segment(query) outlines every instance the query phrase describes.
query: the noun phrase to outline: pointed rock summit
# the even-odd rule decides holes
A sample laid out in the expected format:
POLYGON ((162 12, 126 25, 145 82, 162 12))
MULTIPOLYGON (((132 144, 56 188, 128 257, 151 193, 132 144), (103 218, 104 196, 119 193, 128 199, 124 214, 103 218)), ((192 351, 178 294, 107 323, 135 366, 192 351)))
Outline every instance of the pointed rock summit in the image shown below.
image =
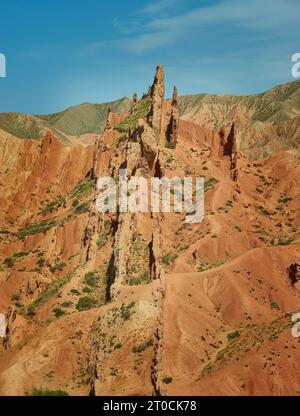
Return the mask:
POLYGON ((171 105, 171 114, 169 123, 167 127, 166 134, 166 140, 170 148, 176 148, 178 131, 179 117, 178 91, 175 85, 174 87, 171 105))
POLYGON ((135 111, 135 109, 138 102, 138 97, 136 92, 135 91, 133 95, 132 102, 130 112, 132 115, 135 111))
POLYGON ((156 69, 156 73, 155 75, 154 82, 150 90, 151 100, 151 108, 148 117, 148 121, 151 127, 159 134, 161 134, 162 124, 162 117, 163 107, 165 92, 164 73, 164 69, 162 65, 158 65, 156 69))

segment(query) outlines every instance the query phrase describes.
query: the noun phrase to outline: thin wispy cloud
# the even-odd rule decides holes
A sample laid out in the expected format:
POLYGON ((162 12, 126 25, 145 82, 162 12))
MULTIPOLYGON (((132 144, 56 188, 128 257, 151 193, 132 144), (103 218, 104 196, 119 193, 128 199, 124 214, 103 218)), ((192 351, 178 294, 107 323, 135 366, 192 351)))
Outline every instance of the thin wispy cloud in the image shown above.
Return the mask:
POLYGON ((158 30, 177 28, 185 28, 201 24, 204 26, 212 24, 227 23, 234 24, 243 27, 266 30, 272 29, 281 30, 283 24, 285 28, 298 23, 299 21, 299 15, 295 14, 295 10, 300 11, 300 4, 298 0, 250 0, 241 2, 240 0, 225 0, 210 7, 203 7, 197 8, 181 15, 169 18, 156 19, 150 22, 146 27, 158 30))
POLYGON ((152 2, 146 5, 137 12, 152 15, 165 12, 173 12, 176 7, 182 3, 182 0, 157 0, 159 1, 152 2))
POLYGON ((119 44, 130 52, 140 53, 169 45, 189 35, 192 30, 204 31, 208 28, 217 30, 221 27, 226 29, 226 25, 240 29, 251 31, 260 31, 275 36, 278 32, 283 33, 288 30, 290 32, 298 26, 300 11, 300 2, 295 0, 250 0, 241 2, 240 0, 224 0, 207 7, 198 7, 174 16, 164 17, 157 17, 162 10, 167 10, 174 1, 172 0, 166 0, 147 5, 143 10, 153 11, 151 12, 157 16, 144 21, 134 35, 122 40, 119 44))

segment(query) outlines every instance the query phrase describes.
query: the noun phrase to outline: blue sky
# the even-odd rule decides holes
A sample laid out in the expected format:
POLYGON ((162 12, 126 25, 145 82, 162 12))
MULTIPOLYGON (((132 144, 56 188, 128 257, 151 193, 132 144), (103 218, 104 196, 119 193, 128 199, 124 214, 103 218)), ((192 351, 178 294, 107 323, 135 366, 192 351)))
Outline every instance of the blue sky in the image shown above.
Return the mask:
POLYGON ((42 0, 12 0, 1 3, 0 26, 0 52, 5 54, 7 61, 7 78, 0 78, 0 111, 11 111, 42 114, 60 111, 69 106, 85 102, 101 102, 110 101, 126 95, 130 97, 135 89, 140 95, 152 82, 156 64, 165 65, 167 92, 169 96, 175 83, 181 94, 206 92, 218 93, 249 94, 266 90, 277 84, 293 80, 291 73, 291 55, 300 51, 300 0, 122 0, 42 0))

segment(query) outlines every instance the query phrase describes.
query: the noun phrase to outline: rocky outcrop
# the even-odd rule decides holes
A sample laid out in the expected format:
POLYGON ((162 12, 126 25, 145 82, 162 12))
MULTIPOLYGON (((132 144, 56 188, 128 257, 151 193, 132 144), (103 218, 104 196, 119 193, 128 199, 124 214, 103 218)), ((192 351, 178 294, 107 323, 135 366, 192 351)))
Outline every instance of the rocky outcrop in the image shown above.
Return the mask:
POLYGON ((221 145, 222 156, 226 156, 230 158, 230 172, 231 178, 234 182, 238 182, 238 159, 241 155, 238 149, 236 138, 235 123, 233 122, 230 129, 229 134, 228 132, 227 136, 223 128, 219 133, 220 137, 221 145))
MULTIPOLYGON (((75 395, 125 395, 236 394, 271 393, 294 394, 299 385, 299 371, 293 367, 299 362, 299 349, 294 348, 295 360, 286 360, 285 343, 293 348, 287 312, 298 310, 300 268, 298 234, 300 224, 298 183, 300 174, 298 155, 287 152, 277 158, 254 165, 240 155, 236 122, 224 125, 223 131, 204 128, 190 121, 179 120, 176 87, 171 101, 163 99, 163 69, 159 66, 152 88, 139 101, 134 93, 131 107, 119 114, 109 110, 107 127, 101 136, 96 134, 92 146, 82 145, 65 146, 50 133, 41 143, 0 136, 0 147, 3 151, 0 185, 2 200, 0 207, 0 308, 7 320, 6 338, 0 348, 0 394, 23 394, 37 388, 61 389, 75 395), (96 203, 96 179, 102 176, 118 178, 120 169, 127 169, 128 180, 132 175, 146 177, 205 176, 205 220, 199 224, 185 224, 182 213, 128 212, 99 213, 96 203), (278 375, 266 358, 271 348, 279 352, 273 358, 284 373, 278 375), (235 328, 243 328, 239 337, 227 340, 235 328), (245 361, 252 372, 236 364, 237 358, 245 361), (282 335, 278 331, 278 319, 285 319, 282 335), (252 339, 260 339, 254 349, 252 339), (224 383, 229 374, 232 383, 224 383), (205 371, 213 372, 208 378, 205 371)), ((128 190, 127 196, 131 197, 134 190, 128 190)))
POLYGON ((150 125, 157 133, 160 137, 162 125, 162 113, 165 93, 164 74, 164 70, 162 65, 159 65, 156 69, 155 79, 150 91, 151 99, 151 108, 148 117, 148 121, 150 125))
POLYGON ((169 124, 168 124, 166 132, 166 140, 168 144, 168 147, 172 148, 176 148, 178 132, 179 118, 179 113, 178 94, 177 89, 174 85, 173 95, 172 97, 171 108, 171 112, 169 124))
POLYGON ((104 128, 108 129, 112 127, 111 120, 112 122, 112 114, 111 107, 109 107, 108 110, 106 123, 106 127, 104 128))

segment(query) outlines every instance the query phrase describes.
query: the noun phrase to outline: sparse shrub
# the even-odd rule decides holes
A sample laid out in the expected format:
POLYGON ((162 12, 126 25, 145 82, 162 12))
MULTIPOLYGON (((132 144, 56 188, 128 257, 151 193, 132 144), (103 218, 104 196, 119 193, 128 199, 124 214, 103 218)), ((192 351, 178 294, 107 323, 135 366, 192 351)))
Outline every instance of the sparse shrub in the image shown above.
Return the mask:
POLYGON ((236 330, 232 332, 228 334, 227 333, 227 338, 229 341, 240 336, 240 331, 238 330, 236 330))
POLYGON ((85 273, 84 280, 87 285, 92 287, 96 287, 98 284, 99 277, 96 271, 92 272, 85 273))
POLYGON ((275 309, 280 310, 280 308, 278 304, 276 302, 272 301, 270 303, 271 308, 275 309))
POLYGON ((27 307, 27 312, 28 316, 32 317, 35 316, 36 312, 35 314, 35 306, 32 304, 27 307))
POLYGON ((48 203, 47 203, 46 207, 43 208, 42 213, 48 213, 61 207, 66 205, 66 201, 65 198, 61 197, 59 197, 59 198, 55 200, 48 203))
POLYGON ((168 384, 172 383, 173 380, 172 377, 168 376, 164 376, 162 380, 164 384, 168 384))
POLYGON ((206 191, 213 189, 215 185, 220 181, 213 177, 209 179, 210 180, 205 181, 204 186, 204 192, 208 192, 206 191))
POLYGON ((37 262, 37 264, 40 268, 44 266, 46 260, 44 258, 40 257, 37 262))
POLYGON ((171 252, 166 253, 162 258, 162 261, 163 265, 167 267, 168 266, 175 261, 178 256, 177 254, 170 251, 171 252))
POLYGON ((185 175, 189 175, 192 174, 192 171, 190 167, 189 166, 185 166, 184 171, 185 175))
POLYGON ((50 269, 52 273, 55 273, 57 271, 62 271, 66 265, 66 263, 62 262, 56 262, 54 265, 50 266, 50 269))
POLYGON ((74 214, 77 215, 83 214, 88 212, 89 210, 89 203, 87 202, 85 203, 83 203, 77 206, 76 207, 74 211, 74 214))
POLYGON ((115 350, 118 349, 122 348, 122 343, 117 343, 114 347, 115 350))
POLYGON ((135 304, 135 302, 132 302, 127 305, 122 304, 120 309, 121 315, 121 317, 125 320, 129 320, 133 312, 132 309, 135 304))
POLYGON ((28 316, 33 317, 35 314, 35 308, 41 305, 51 298, 59 293, 60 288, 70 281, 71 277, 72 277, 72 273, 68 273, 64 278, 54 282, 53 283, 48 285, 45 291, 41 293, 37 299, 31 304, 27 307, 27 312, 28 316))
POLYGON ((33 224, 29 224, 27 227, 19 229, 18 233, 18 237, 22 239, 23 239, 27 236, 46 232, 53 227, 57 225, 56 224, 55 220, 51 219, 52 220, 46 220, 39 222, 41 223, 33 224))
POLYGON ((39 389, 33 389, 32 394, 30 395, 35 396, 68 396, 70 395, 66 392, 61 390, 57 390, 39 389))
POLYGON ((96 303, 95 299, 91 297, 87 296, 83 296, 85 297, 80 297, 76 306, 76 309, 79 311, 83 311, 88 310, 94 307, 96 303))
POLYGON ((197 270, 199 271, 197 272, 202 272, 208 270, 218 267, 225 263, 225 260, 223 259, 218 260, 214 263, 210 264, 203 260, 203 259, 201 260, 200 261, 197 270))
POLYGON ((127 116, 121 123, 114 127, 122 133, 128 133, 131 128, 131 130, 135 128, 136 128, 138 120, 146 117, 150 110, 151 104, 150 96, 148 94, 144 99, 140 100, 136 105, 134 113, 127 116))
POLYGON ((4 260, 4 264, 9 268, 13 267, 16 262, 19 259, 28 255, 30 253, 26 252, 19 252, 14 254, 10 257, 9 257, 4 260))
POLYGON ((153 340, 151 339, 149 340, 148 340, 141 344, 133 348, 133 352, 135 353, 139 353, 143 352, 150 347, 153 346, 153 340))
POLYGON ((53 311, 54 316, 57 318, 61 317, 61 316, 65 315, 65 311, 59 308, 54 308, 53 311))
POLYGON ((129 281, 129 285, 135 285, 146 284, 150 282, 150 276, 148 272, 146 271, 142 272, 138 275, 138 276, 130 278, 129 281))
POLYGON ((67 308, 73 305, 73 302, 69 301, 66 301, 62 303, 61 306, 65 308, 67 308))
POLYGON ((94 180, 90 178, 87 178, 83 180, 83 181, 76 185, 72 192, 71 191, 70 197, 71 199, 76 198, 78 201, 82 199, 88 195, 92 192, 95 186, 95 182, 94 180))

